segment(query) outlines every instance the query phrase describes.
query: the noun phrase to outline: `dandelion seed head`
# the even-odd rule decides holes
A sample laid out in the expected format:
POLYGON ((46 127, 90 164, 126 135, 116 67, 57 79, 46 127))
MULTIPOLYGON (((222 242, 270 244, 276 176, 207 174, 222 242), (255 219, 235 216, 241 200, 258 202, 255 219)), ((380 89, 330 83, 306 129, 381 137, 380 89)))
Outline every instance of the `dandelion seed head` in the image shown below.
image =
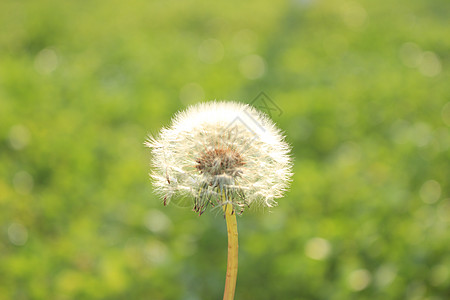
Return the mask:
POLYGON ((270 207, 276 205, 275 199, 282 197, 289 185, 292 172, 292 160, 290 156, 290 148, 280 131, 268 117, 251 106, 234 102, 218 102, 214 101, 193 105, 175 115, 170 126, 161 130, 158 136, 148 138, 145 145, 152 149, 152 171, 150 175, 156 192, 164 199, 164 204, 168 204, 173 196, 188 197, 193 199, 193 210, 201 214, 205 211, 208 205, 220 206, 231 202, 235 211, 239 213, 246 207, 255 203, 270 207))

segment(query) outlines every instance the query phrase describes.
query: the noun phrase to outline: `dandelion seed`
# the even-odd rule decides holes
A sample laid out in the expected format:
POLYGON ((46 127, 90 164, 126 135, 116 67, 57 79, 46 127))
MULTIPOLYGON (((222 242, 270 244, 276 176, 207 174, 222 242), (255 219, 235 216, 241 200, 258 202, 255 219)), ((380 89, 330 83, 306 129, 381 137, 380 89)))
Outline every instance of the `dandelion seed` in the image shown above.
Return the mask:
POLYGON ((240 213, 254 203, 270 207, 276 204, 275 198, 281 198, 290 183, 292 161, 289 155, 290 148, 279 130, 267 116, 248 105, 234 102, 208 102, 189 107, 175 116, 170 127, 162 129, 158 137, 149 137, 145 144, 152 149, 153 158, 151 178, 156 191, 164 200, 164 204, 168 204, 173 196, 193 198, 193 210, 201 215, 210 206, 223 206, 231 203, 234 212, 240 213))

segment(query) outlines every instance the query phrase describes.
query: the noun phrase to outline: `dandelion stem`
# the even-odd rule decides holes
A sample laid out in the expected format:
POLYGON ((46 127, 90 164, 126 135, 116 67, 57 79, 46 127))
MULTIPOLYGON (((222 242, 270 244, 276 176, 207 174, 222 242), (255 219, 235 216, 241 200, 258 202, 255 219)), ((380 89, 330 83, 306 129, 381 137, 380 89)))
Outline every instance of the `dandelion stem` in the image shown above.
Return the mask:
POLYGON ((238 266, 238 235, 236 217, 232 206, 229 202, 223 209, 224 209, 226 219, 228 236, 228 247, 227 270, 226 275, 225 288, 223 300, 233 300, 234 298, 238 266))

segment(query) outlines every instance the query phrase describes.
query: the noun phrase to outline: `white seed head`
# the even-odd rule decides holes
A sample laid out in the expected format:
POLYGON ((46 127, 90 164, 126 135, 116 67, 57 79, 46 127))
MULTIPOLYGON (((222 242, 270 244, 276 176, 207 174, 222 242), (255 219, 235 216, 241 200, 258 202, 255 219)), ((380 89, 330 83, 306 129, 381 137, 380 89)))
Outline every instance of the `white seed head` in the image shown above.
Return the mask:
POLYGON ((230 203, 239 214, 247 206, 257 203, 270 207, 276 204, 275 198, 281 198, 289 185, 292 174, 292 160, 289 154, 290 148, 280 131, 268 117, 251 106, 234 102, 208 102, 191 106, 187 109, 176 114, 170 127, 162 129, 157 137, 150 136, 144 144, 152 149, 152 171, 150 175, 156 192, 162 196, 166 205, 173 196, 189 197, 193 199, 193 210, 202 214, 208 205, 219 206, 230 203))

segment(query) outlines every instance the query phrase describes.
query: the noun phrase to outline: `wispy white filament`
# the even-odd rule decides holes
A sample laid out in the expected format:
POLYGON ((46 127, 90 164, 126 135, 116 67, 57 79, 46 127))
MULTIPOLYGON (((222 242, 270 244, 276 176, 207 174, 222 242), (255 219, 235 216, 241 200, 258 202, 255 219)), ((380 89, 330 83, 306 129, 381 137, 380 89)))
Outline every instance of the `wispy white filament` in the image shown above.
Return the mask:
POLYGON ((282 197, 290 182, 292 163, 289 147, 280 131, 268 117, 247 104, 232 102, 208 102, 195 105, 175 115, 170 127, 162 129, 157 137, 149 137, 145 144, 152 149, 152 171, 151 176, 155 191, 164 198, 164 204, 168 203, 173 196, 190 197, 194 200, 194 210, 202 213, 208 204, 217 205, 232 203, 239 213, 244 207, 257 203, 270 207, 276 204, 275 199, 282 197))

